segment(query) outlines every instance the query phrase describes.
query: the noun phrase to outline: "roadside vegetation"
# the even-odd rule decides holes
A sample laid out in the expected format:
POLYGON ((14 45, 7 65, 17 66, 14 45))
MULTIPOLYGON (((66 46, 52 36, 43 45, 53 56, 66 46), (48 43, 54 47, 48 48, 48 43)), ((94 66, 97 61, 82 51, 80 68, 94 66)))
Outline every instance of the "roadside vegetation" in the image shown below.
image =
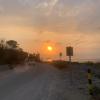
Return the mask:
MULTIPOLYGON (((85 66, 89 66, 90 68, 94 68, 98 70, 100 70, 100 63, 98 62, 99 63, 95 63, 91 61, 86 61, 88 62, 80 62, 82 63, 78 62, 72 62, 71 65, 77 65, 75 66, 79 65, 77 66, 81 65, 80 66, 84 65, 85 66)), ((48 62, 51 64, 55 67, 59 69, 61 69, 68 68, 70 65, 71 64, 67 61, 55 60, 57 61, 48 62)))
POLYGON ((24 49, 20 48, 20 47, 17 41, 13 40, 6 41, 2 40, 0 42, 0 65, 8 65, 10 69, 14 69, 12 68, 16 66, 14 65, 21 64, 22 64, 26 62, 27 60, 27 62, 30 61, 40 61, 40 54, 34 54, 36 53, 30 54, 26 52, 22 50, 24 49))
POLYGON ((61 70, 68 67, 68 63, 66 61, 62 61, 58 60, 59 61, 52 61, 51 64, 55 67, 61 70))

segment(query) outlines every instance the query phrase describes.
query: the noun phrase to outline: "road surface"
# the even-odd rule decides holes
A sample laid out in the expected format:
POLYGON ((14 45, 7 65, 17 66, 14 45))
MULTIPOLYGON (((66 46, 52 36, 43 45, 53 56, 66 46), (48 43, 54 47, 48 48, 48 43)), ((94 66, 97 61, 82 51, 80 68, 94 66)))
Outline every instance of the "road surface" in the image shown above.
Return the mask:
POLYGON ((70 85, 69 78, 69 74, 68 76, 67 72, 63 72, 57 69, 56 69, 50 65, 44 64, 36 64, 36 66, 34 66, 28 67, 30 66, 19 68, 21 67, 14 69, 16 70, 10 71, 8 72, 3 74, 0 78, 0 100, 89 100, 88 97, 88 95, 86 95, 83 93, 79 91, 70 85))

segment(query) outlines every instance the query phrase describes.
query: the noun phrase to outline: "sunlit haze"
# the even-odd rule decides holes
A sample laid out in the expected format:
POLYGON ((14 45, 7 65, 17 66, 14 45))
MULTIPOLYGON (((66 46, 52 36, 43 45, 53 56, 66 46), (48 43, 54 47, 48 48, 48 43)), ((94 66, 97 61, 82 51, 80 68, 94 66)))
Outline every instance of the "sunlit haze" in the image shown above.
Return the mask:
POLYGON ((100 0, 0 0, 0 39, 10 40, 10 39, 18 41, 20 45, 25 51, 33 53, 34 52, 38 52, 40 53, 42 58, 45 59, 59 59, 59 52, 63 52, 63 59, 67 59, 66 54, 66 46, 70 45, 74 47, 74 55, 73 59, 77 61, 78 60, 91 60, 100 61, 100 0))

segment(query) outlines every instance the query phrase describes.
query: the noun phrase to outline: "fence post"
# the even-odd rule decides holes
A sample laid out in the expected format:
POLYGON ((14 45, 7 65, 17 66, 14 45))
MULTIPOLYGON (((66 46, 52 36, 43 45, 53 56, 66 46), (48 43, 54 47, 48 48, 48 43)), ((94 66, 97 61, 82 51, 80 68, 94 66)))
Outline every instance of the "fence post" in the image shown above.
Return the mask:
POLYGON ((93 91, 94 93, 93 89, 93 85, 92 78, 92 73, 91 69, 88 69, 88 84, 89 94, 92 98, 94 95, 93 91))

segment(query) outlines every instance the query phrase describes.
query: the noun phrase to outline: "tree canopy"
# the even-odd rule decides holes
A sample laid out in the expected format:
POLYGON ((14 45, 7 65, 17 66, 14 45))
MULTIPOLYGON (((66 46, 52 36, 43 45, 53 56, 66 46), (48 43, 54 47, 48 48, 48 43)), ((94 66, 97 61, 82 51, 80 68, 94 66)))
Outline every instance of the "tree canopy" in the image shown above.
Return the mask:
POLYGON ((24 62, 32 60, 30 61, 40 61, 40 54, 34 54, 36 53, 30 54, 26 53, 28 52, 23 51, 23 49, 18 46, 20 46, 17 41, 13 40, 9 40, 7 41, 1 40, 0 43, 0 64, 5 64, 12 65, 24 63, 24 62))

